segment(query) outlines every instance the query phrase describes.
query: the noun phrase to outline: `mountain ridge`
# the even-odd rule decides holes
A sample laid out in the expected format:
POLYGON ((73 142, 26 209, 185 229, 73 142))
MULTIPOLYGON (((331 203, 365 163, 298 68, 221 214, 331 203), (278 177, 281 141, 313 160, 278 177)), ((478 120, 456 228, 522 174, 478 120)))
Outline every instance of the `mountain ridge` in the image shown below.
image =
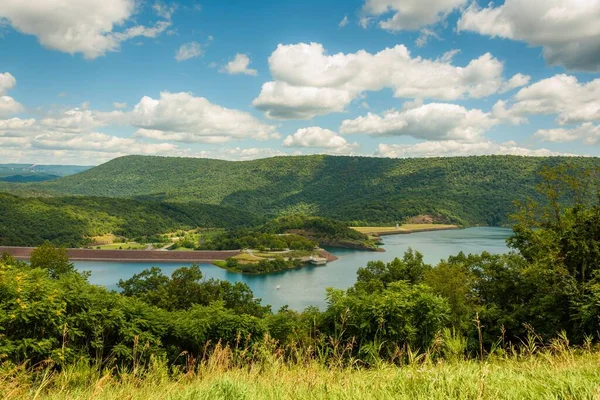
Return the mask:
POLYGON ((314 155, 277 157, 247 161, 230 161, 194 158, 149 156, 129 156, 121 157, 77 174, 42 183, 22 184, 23 192, 56 196, 98 196, 174 202, 190 202, 226 206, 261 215, 275 216, 300 211, 304 213, 339 219, 351 223, 394 223, 416 215, 429 214, 444 216, 446 220, 463 225, 502 225, 508 222, 507 216, 514 209, 513 202, 537 196, 535 189, 542 168, 562 164, 570 164, 583 168, 600 168, 600 159, 580 157, 473 156, 465 157, 392 159, 368 157, 314 155))

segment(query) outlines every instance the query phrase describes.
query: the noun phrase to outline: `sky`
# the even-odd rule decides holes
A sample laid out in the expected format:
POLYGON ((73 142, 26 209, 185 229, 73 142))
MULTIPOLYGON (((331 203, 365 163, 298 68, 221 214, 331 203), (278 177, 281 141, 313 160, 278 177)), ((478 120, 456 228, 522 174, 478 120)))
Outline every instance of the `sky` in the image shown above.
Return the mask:
POLYGON ((0 163, 25 163, 95 165, 128 154, 218 158, 240 160, 299 154, 329 154, 386 157, 424 157, 502 154, 543 156, 554 155, 600 156, 600 0, 341 0, 255 0, 0 0, 0 163))

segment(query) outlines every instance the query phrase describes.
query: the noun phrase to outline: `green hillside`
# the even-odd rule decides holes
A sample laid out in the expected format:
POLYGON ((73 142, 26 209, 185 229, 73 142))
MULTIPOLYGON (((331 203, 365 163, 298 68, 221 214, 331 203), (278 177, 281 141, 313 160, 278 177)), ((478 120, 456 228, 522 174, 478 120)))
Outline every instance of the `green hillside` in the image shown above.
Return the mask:
MULTIPOLYGON (((250 161, 238 162, 205 159, 132 156, 123 157, 80 173, 44 183, 20 184, 20 193, 36 193, 45 192, 55 195, 75 195, 121 197, 160 201, 192 202, 226 206, 263 215, 280 215, 299 210, 303 212, 358 223, 395 223, 407 217, 423 214, 443 215, 450 222, 468 225, 482 224, 499 225, 507 222, 507 216, 513 209, 513 201, 536 195, 535 187, 540 169, 545 166, 568 163, 589 167, 600 166, 600 158, 551 158, 507 156, 492 156, 449 158, 405 159, 328 156, 310 156, 280 157, 250 161)), ((12 186, 7 184, 1 187, 6 190, 12 186)))
POLYGON ((189 229, 199 227, 223 227, 232 228, 249 225, 254 225, 262 221, 246 212, 219 206, 194 203, 173 203, 91 197, 22 198, 0 193, 0 245, 21 246, 36 246, 47 240, 56 245, 76 247, 87 244, 86 238, 110 233, 130 238, 147 237, 179 229, 189 229))

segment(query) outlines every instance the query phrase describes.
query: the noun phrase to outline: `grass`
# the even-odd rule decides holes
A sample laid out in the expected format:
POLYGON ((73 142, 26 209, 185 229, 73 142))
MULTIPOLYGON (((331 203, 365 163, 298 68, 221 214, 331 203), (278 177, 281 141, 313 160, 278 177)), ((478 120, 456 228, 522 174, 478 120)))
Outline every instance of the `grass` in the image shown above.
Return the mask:
POLYGON ((228 348, 217 348, 211 355, 195 364, 189 371, 174 370, 165 362, 154 360, 144 369, 123 370, 97 369, 83 363, 70 365, 60 371, 43 369, 34 375, 23 366, 13 366, 6 363, 0 367, 0 399, 49 399, 56 400, 79 399, 158 399, 181 400, 204 399, 224 400, 293 399, 478 399, 598 399, 600 395, 600 355, 597 350, 566 350, 558 352, 545 350, 529 356, 489 357, 484 361, 460 360, 452 362, 433 361, 423 354, 416 357, 403 366, 381 363, 372 368, 327 366, 317 361, 306 360, 295 363, 285 362, 281 354, 266 352, 259 358, 237 365, 233 351, 228 348))
POLYGON ((318 255, 318 251, 298 250, 291 250, 293 251, 279 252, 257 252, 253 255, 263 258, 274 258, 278 257, 291 258, 296 258, 307 257, 313 255, 318 255))
POLYGON ((107 250, 117 250, 121 249, 126 250, 132 249, 130 250, 141 250, 146 249, 148 245, 146 244, 141 244, 133 242, 128 242, 130 243, 116 243, 97 246, 93 246, 92 248, 94 249, 107 250))
POLYGON ((245 253, 243 253, 232 257, 237 260, 241 263, 255 263, 261 260, 263 258, 252 254, 245 253))
POLYGON ((441 224, 402 224, 397 230, 395 226, 366 227, 353 227, 351 228, 368 235, 377 234, 397 232, 400 233, 410 233, 414 232, 435 230, 454 229, 459 227, 455 225, 441 224))
POLYGON ((195 249, 193 248, 181 247, 179 247, 177 248, 169 251, 195 251, 195 249))

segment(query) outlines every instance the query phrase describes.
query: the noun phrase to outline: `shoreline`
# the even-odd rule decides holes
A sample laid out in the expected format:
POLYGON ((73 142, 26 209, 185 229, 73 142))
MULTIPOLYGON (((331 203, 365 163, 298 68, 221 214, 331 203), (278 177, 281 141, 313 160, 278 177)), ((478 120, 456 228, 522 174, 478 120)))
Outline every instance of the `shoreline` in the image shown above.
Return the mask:
POLYGON ((457 226, 455 227, 447 227, 435 228, 431 228, 412 230, 400 230, 396 231, 378 232, 374 232, 371 234, 377 234, 377 236, 384 236, 401 234, 412 234, 424 232, 444 231, 447 230, 459 230, 464 228, 462 228, 457 226))
MULTIPOLYGON (((215 261, 223 261, 231 257, 241 254, 241 251, 234 250, 218 251, 181 251, 173 252, 169 251, 147 250, 107 250, 85 249, 77 249, 69 248, 67 251, 70 261, 126 262, 149 262, 198 263, 211 263, 215 261)), ((19 260, 28 260, 35 247, 20 247, 0 246, 0 254, 5 252, 19 260)))
POLYGON ((355 228, 362 228, 360 227, 352 227, 356 230, 369 236, 373 236, 375 237, 382 236, 397 235, 412 234, 424 232, 429 232, 451 230, 457 230, 464 229, 459 226, 442 226, 438 227, 429 227, 421 229, 404 229, 402 228, 395 230, 374 231, 362 232, 355 228))

